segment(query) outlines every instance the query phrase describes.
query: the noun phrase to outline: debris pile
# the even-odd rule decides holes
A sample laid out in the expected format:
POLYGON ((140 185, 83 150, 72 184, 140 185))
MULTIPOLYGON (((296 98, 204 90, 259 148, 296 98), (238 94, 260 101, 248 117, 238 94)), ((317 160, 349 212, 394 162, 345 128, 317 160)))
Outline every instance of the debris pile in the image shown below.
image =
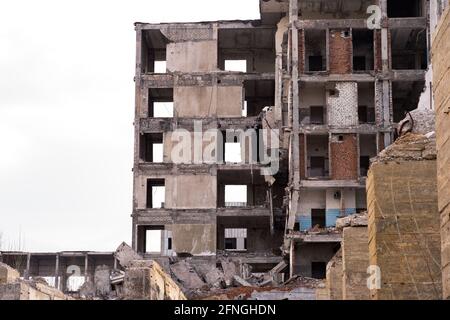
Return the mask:
POLYGON ((341 230, 347 227, 359 227, 368 226, 368 216, 367 211, 363 213, 355 214, 340 218, 336 220, 336 228, 340 230, 341 230))
POLYGON ((52 287, 42 278, 38 277, 30 280, 21 279, 18 271, 3 263, 0 263, 0 300, 73 300, 73 298, 69 297, 59 290, 52 287))
POLYGON ((414 160, 420 161, 421 160, 435 160, 437 156, 436 145, 436 139, 434 133, 430 133, 426 135, 421 134, 407 133, 401 137, 393 144, 384 150, 376 157, 371 160, 371 162, 386 162, 398 160, 403 160, 407 161, 414 160))

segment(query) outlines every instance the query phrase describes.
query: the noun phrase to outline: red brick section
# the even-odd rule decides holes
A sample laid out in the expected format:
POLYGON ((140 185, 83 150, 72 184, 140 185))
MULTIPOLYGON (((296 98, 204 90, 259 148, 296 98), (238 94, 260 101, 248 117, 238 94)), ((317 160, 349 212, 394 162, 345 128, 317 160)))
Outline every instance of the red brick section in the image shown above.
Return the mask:
POLYGON ((305 34, 304 30, 298 30, 298 45, 299 43, 298 58, 299 72, 300 74, 304 73, 305 69, 305 34))
POLYGON ((330 148, 331 156, 331 175, 332 179, 337 180, 354 180, 358 178, 357 144, 357 140, 356 135, 352 134, 342 134, 343 138, 343 141, 337 141, 337 135, 335 136, 336 140, 332 140, 330 148))
POLYGON ((330 73, 333 74, 345 74, 352 73, 352 40, 350 36, 350 30, 346 29, 333 29, 335 30, 330 30, 329 37, 330 73), (347 33, 347 36, 344 34, 347 33))
POLYGON ((300 158, 300 178, 303 179, 301 180, 306 179, 306 171, 305 152, 305 136, 304 134, 300 134, 299 140, 300 158))
POLYGON ((375 63, 375 68, 374 66, 375 71, 382 71, 382 54, 381 35, 381 30, 376 30, 374 34, 374 44, 375 60, 374 65, 375 63))

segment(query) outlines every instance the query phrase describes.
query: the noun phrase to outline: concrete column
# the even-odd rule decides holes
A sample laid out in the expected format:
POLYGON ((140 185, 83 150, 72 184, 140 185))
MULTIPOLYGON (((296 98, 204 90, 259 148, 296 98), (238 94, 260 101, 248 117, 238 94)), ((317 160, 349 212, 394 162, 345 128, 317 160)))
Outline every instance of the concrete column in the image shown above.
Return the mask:
POLYGON ((295 272, 294 268, 295 258, 295 241, 293 240, 291 240, 290 247, 290 278, 292 278, 293 277, 295 272))
POLYGON ((56 254, 55 269, 55 288, 58 289, 59 289, 59 254, 56 254))
POLYGON ((28 253, 27 256, 26 268, 24 276, 24 278, 28 280, 30 276, 30 267, 31 253, 28 253))
POLYGON ((88 254, 86 254, 85 257, 84 275, 85 281, 89 280, 88 279, 88 254))

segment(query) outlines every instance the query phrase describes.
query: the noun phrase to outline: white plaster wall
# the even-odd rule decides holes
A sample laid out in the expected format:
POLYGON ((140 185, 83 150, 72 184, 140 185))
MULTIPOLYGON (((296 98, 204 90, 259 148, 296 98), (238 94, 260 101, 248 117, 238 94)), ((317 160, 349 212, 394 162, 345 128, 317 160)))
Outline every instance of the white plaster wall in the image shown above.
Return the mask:
POLYGON ((301 214, 311 214, 311 209, 326 209, 326 190, 307 189, 300 191, 300 196, 299 209, 301 214))
POLYGON ((326 208, 329 209, 339 209, 341 208, 340 199, 334 199, 334 194, 339 191, 343 192, 345 208, 356 208, 356 202, 355 189, 351 188, 340 189, 338 188, 331 188, 326 190, 326 208))

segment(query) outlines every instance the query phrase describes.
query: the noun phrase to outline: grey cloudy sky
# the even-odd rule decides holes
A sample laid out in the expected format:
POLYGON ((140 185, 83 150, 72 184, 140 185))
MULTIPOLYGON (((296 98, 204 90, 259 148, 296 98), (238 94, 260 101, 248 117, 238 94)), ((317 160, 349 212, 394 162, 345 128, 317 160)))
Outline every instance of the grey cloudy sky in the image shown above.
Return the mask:
POLYGON ((131 242, 132 163, 133 141, 135 38, 133 22, 179 22, 259 18, 258 0, 140 0, 132 1, 100 0, 16 0, 2 2, 0 10, 0 230, 3 250, 53 251, 68 250, 99 250, 112 251, 123 241, 131 242))

